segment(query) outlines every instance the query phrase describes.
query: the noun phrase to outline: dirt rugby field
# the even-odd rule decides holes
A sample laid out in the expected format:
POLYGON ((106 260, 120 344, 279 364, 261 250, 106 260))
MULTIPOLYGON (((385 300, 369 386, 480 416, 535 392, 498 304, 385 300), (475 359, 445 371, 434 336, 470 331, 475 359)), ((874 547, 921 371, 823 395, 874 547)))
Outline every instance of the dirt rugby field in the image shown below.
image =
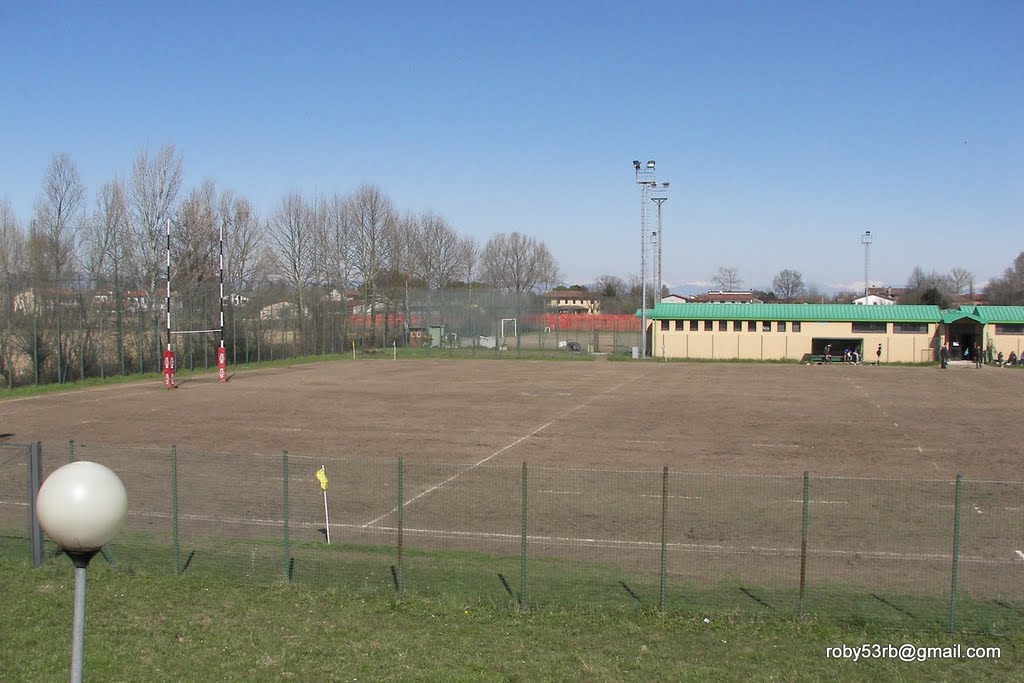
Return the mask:
POLYGON ((212 374, 189 380, 172 392, 150 382, 0 401, 0 432, 8 442, 42 441, 46 449, 63 448, 70 439, 84 445, 177 446, 194 452, 277 453, 283 450, 323 457, 403 458, 412 462, 519 464, 573 468, 645 469, 713 473, 794 475, 809 470, 815 475, 917 478, 1021 479, 1024 459, 1020 422, 1024 413, 1024 372, 1013 369, 958 367, 949 368, 744 364, 439 360, 346 361, 237 372, 229 383, 220 385, 212 374))

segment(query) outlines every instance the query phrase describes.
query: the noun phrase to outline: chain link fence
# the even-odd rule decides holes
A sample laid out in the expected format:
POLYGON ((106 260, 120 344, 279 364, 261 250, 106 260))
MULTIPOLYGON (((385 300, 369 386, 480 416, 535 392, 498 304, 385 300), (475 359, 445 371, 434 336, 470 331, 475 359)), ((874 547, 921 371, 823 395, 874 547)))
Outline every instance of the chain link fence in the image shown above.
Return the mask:
MULTIPOLYGON (((469 350, 469 354, 571 351, 626 354, 639 344, 639 321, 631 314, 601 315, 571 315, 551 313, 543 297, 533 293, 512 294, 491 289, 422 290, 399 287, 377 292, 309 286, 300 292, 279 283, 266 283, 225 295, 223 337, 229 365, 235 366, 309 356, 389 349, 469 350)), ((164 283, 92 283, 80 278, 56 281, 12 277, 0 282, 0 387, 9 388, 160 371, 167 334, 166 301, 164 283)), ((221 340, 221 304, 218 283, 212 278, 171 294, 172 345, 179 371, 216 367, 216 352, 221 340)))
MULTIPOLYGON (((297 582, 358 592, 457 596, 525 609, 584 605, 614 609, 633 607, 715 613, 742 610, 791 616, 812 615, 871 624, 999 633, 1020 632, 1024 624, 1024 482, 722 475, 648 471, 602 470, 367 460, 288 453, 239 455, 167 449, 85 446, 69 443, 66 449, 46 448, 43 477, 71 459, 93 460, 114 469, 130 492, 128 524, 102 555, 123 570, 259 582, 297 582), (314 474, 323 465, 329 480, 326 496, 314 474)), ((29 549, 27 446, 0 446, 0 520, 4 554, 25 557, 29 549)), ((47 542, 44 557, 60 552, 47 542)))

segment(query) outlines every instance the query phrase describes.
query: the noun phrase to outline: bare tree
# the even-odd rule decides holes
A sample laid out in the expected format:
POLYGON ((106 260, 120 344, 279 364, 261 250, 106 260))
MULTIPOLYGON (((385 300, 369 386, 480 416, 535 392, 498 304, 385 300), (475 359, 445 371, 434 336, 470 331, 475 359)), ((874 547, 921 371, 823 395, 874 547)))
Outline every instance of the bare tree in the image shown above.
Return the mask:
POLYGON ((540 285, 557 281, 559 271, 557 263, 544 243, 517 232, 509 234, 501 233, 491 238, 484 247, 481 258, 483 276, 485 280, 497 288, 513 292, 517 295, 532 291, 540 285))
POLYGON ((25 238, 11 204, 9 198, 3 196, 0 200, 0 274, 6 279, 21 271, 25 270, 24 256, 25 238))
POLYGON ((129 193, 135 239, 139 252, 135 259, 138 280, 146 286, 151 298, 157 290, 161 275, 161 265, 164 261, 166 221, 171 218, 182 180, 182 161, 173 144, 168 142, 151 159, 148 150, 139 151, 134 161, 129 186, 129 193))
POLYGON ((429 211, 420 215, 417 222, 416 238, 413 246, 416 262, 416 274, 429 287, 435 289, 444 289, 463 276, 464 252, 459 235, 442 216, 429 211))
POLYGON ((955 267, 949 272, 948 279, 953 293, 957 295, 966 294, 974 295, 974 275, 969 271, 960 267, 955 267))
POLYGON ((1024 250, 1014 260, 1011 266, 1005 270, 1002 277, 992 279, 985 289, 985 295, 990 303, 998 305, 1024 305, 1024 250))
POLYGON ((302 195, 296 192, 292 192, 283 197, 278 207, 271 216, 268 227, 269 231, 269 239, 279 272, 294 288, 299 316, 303 315, 305 286, 313 273, 314 232, 310 223, 311 209, 302 195))
POLYGON ((744 283, 737 268, 731 267, 720 267, 712 277, 712 283, 716 285, 720 290, 727 291, 735 291, 744 283))
POLYGON ((33 243, 33 255, 36 261, 36 272, 50 280, 59 280, 72 274, 76 252, 76 245, 83 215, 85 199, 85 189, 80 179, 76 164, 67 154, 58 154, 51 160, 43 180, 43 195, 35 202, 35 216, 30 227, 30 239, 33 243))
POLYGON ((255 279, 259 276, 262 263, 261 254, 263 239, 263 226, 257 212, 246 197, 229 192, 223 192, 220 198, 219 216, 224 232, 225 266, 225 278, 232 292, 242 292, 252 287, 255 279))
POLYGON ((187 295, 192 296, 203 282, 210 283, 218 272, 218 245, 220 221, 218 214, 219 203, 216 186, 212 180, 207 179, 188 193, 181 203, 176 218, 172 223, 172 262, 175 287, 187 295))
POLYGON ((364 291, 364 304, 369 307, 371 327, 370 331, 371 339, 376 340, 376 316, 371 314, 378 302, 381 277, 384 270, 384 259, 389 247, 389 241, 394 234, 394 224, 397 219, 395 209, 390 199, 377 186, 365 185, 356 190, 350 199, 347 214, 349 221, 349 229, 352 239, 355 271, 361 279, 364 291))
POLYGON ((471 288, 475 278, 479 276, 479 267, 481 255, 481 250, 478 241, 475 237, 470 236, 462 239, 460 242, 462 269, 465 277, 466 284, 471 288))
POLYGON ((773 291, 780 300, 785 301, 791 301, 801 296, 804 290, 804 283, 800 272, 793 269, 786 269, 779 272, 773 279, 773 291))

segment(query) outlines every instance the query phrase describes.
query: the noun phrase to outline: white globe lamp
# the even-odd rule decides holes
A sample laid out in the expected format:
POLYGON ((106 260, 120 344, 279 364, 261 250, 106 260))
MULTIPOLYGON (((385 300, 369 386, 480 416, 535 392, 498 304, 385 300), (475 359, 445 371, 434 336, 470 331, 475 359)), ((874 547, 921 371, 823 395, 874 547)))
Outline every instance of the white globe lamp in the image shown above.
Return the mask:
POLYGON ((123 484, 114 472, 102 465, 87 461, 76 461, 63 466, 53 472, 42 484, 36 498, 36 508, 40 527, 55 542, 62 547, 75 566, 75 584, 72 640, 71 683, 81 682, 83 673, 86 577, 86 569, 93 556, 116 536, 126 519, 128 507, 127 494, 123 484))

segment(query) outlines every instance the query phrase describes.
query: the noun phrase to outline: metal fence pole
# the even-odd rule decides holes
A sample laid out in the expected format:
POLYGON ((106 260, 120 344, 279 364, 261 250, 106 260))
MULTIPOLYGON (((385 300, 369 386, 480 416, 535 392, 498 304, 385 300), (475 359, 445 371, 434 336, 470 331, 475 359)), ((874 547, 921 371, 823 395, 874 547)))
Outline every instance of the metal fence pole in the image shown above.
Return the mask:
POLYGON ((180 559, 179 528, 178 499, 177 449, 176 444, 172 444, 170 453, 171 457, 171 505, 172 527, 172 537, 174 568, 176 576, 181 574, 180 559))
POLYGON ((38 519, 38 512, 36 506, 36 500, 42 481, 41 450, 41 442, 37 441, 29 445, 28 459, 29 517, 32 562, 34 567, 38 567, 42 564, 43 550, 43 541, 41 528, 38 519))
POLYGON ((662 505, 661 528, 661 557, 660 576, 659 599, 659 610, 664 611, 666 606, 667 588, 667 531, 668 509, 669 469, 666 465, 663 469, 662 486, 662 505))
POLYGON ((802 618, 804 611, 804 603, 806 579, 807 546, 808 538, 809 508, 809 472, 805 471, 803 475, 803 494, 802 517, 800 573, 799 580, 799 594, 797 614, 798 618, 802 618))
POLYGON ((291 582, 291 564, 289 530, 289 482, 288 451, 284 450, 282 456, 283 480, 283 488, 282 492, 283 498, 282 506, 283 518, 283 537, 284 569, 285 580, 291 582))
POLYGON ((404 541, 403 537, 404 527, 404 462, 402 458, 398 458, 397 483, 397 500, 398 528, 397 549, 396 588, 399 596, 402 597, 404 590, 404 541))
POLYGON ((957 473, 955 484, 954 519, 954 526, 952 560, 952 572, 949 611, 949 629, 950 634, 956 630, 956 612, 958 585, 960 533, 960 509, 962 485, 962 475, 957 473))
POLYGON ((527 465, 525 461, 522 464, 521 487, 521 528, 520 551, 520 582, 519 605, 520 609, 526 610, 527 590, 527 541, 528 507, 527 465))

